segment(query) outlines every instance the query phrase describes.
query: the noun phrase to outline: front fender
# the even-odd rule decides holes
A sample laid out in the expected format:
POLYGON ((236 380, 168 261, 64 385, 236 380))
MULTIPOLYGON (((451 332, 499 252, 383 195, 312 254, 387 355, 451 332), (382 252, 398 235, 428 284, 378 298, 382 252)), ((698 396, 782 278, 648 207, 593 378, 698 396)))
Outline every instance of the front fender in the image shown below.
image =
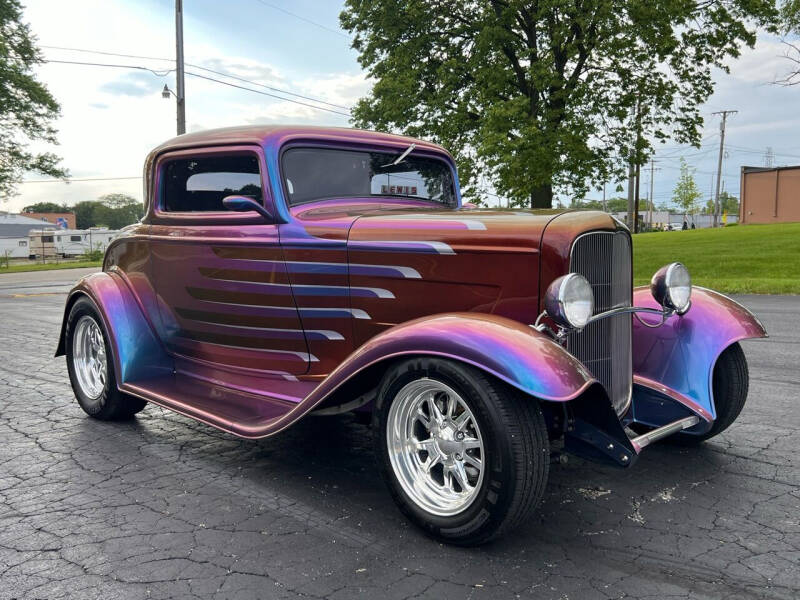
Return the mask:
MULTIPOLYGON (((677 399, 707 420, 714 420, 716 416, 713 398, 712 375, 718 356, 730 345, 743 339, 767 337, 766 329, 750 311, 730 298, 714 291, 695 286, 692 290, 692 305, 683 316, 673 315, 661 327, 649 328, 641 324, 638 319, 633 318, 633 371, 635 384, 657 390, 667 396, 677 399)), ((647 286, 634 289, 633 305, 660 309, 647 286)), ((652 323, 653 316, 641 316, 642 320, 652 323)))
POLYGON ((516 321, 495 315, 475 313, 453 313, 421 318, 398 325, 375 336, 347 358, 311 395, 317 397, 324 396, 363 369, 388 358, 412 355, 440 356, 470 364, 537 398, 550 401, 565 402, 575 398, 596 381, 587 369, 561 346, 544 334, 516 321))
POLYGON ((65 308, 56 356, 65 354, 65 335, 67 319, 74 303, 82 296, 88 297, 94 304, 100 314, 106 334, 109 340, 118 385, 135 380, 166 374, 172 371, 172 363, 154 333, 132 291, 121 274, 114 272, 101 272, 91 274, 78 281, 69 294, 65 308))

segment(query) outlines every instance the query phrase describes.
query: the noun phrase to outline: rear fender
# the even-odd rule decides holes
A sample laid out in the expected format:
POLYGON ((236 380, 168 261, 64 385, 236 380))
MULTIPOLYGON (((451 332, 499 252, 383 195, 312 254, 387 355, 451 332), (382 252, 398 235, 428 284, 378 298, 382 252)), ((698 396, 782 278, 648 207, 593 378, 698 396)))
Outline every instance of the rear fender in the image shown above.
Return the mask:
POLYGON ((102 272, 89 275, 78 281, 69 294, 65 308, 56 356, 65 355, 65 338, 66 326, 72 306, 80 297, 87 297, 92 301, 101 317, 105 331, 110 343, 118 385, 128 382, 166 374, 172 372, 172 361, 167 355, 144 316, 141 308, 130 288, 122 275, 116 272, 102 272))
MULTIPOLYGON (((687 433, 700 432, 708 428, 716 417, 713 395, 712 380, 714 367, 719 356, 730 345, 744 339, 767 337, 767 332, 759 321, 749 310, 723 294, 694 285, 692 292, 691 308, 683 316, 671 315, 661 327, 650 328, 641 324, 637 318, 633 318, 633 380, 634 384, 633 419, 638 422, 657 427, 676 415, 659 415, 657 407, 660 403, 646 400, 655 394, 664 399, 671 399, 702 418, 703 422, 687 433), (637 404, 637 395, 643 399, 637 404)), ((633 305, 660 308, 651 295, 648 287, 639 287, 634 290, 633 305)), ((653 316, 640 316, 643 321, 653 324, 653 316)))

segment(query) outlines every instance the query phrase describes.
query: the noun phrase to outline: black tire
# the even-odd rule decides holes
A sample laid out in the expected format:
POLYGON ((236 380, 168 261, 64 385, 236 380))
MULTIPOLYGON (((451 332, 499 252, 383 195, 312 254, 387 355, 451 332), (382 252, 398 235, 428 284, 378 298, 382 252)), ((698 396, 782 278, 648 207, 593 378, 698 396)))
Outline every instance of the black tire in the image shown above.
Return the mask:
POLYGON ((723 351, 719 357, 715 366, 712 379, 713 391, 713 397, 716 413, 716 418, 711 429, 702 435, 693 435, 685 433, 681 433, 669 439, 684 445, 692 445, 700 443, 717 435, 728 428, 737 418, 745 405, 749 388, 749 375, 747 361, 743 351, 739 343, 734 343, 723 351))
POLYGON ((472 367, 452 361, 433 358, 416 358, 397 363, 388 370, 379 389, 373 416, 376 451, 381 472, 395 501, 403 513, 413 522, 434 538, 452 544, 470 546, 482 544, 518 526, 530 517, 541 500, 547 481, 549 466, 549 443, 546 425, 538 401, 472 367), (400 390, 409 383, 420 378, 432 379, 452 388, 468 406, 475 418, 484 440, 482 460, 484 465, 483 479, 471 503, 460 512, 451 516, 439 516, 423 508, 404 491, 392 466, 386 432, 390 408, 400 390))
POLYGON ((85 297, 77 300, 70 311, 65 331, 65 342, 67 365, 72 389, 79 404, 86 414, 97 419, 107 421, 129 419, 144 408, 148 402, 121 392, 117 388, 115 372, 108 336, 102 321, 92 301, 85 297), (84 317, 88 317, 94 320, 99 327, 102 334, 106 357, 105 384, 99 396, 95 398, 90 397, 82 388, 76 373, 74 350, 74 338, 76 325, 84 317))

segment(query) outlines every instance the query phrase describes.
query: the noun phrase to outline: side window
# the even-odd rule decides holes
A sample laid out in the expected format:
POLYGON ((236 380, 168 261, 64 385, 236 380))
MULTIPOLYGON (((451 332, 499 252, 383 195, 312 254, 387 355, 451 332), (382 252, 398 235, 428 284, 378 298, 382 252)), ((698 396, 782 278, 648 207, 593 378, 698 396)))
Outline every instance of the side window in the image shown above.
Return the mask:
POLYGON ((74 235, 70 236, 70 241, 73 242, 78 242, 82 241, 82 237, 79 235, 74 235))
POLYGON ((162 168, 161 207, 166 212, 218 212, 227 211, 221 201, 227 196, 234 195, 247 196, 261 203, 262 198, 261 180, 257 156, 250 154, 235 154, 231 155, 177 159, 166 163, 162 168))

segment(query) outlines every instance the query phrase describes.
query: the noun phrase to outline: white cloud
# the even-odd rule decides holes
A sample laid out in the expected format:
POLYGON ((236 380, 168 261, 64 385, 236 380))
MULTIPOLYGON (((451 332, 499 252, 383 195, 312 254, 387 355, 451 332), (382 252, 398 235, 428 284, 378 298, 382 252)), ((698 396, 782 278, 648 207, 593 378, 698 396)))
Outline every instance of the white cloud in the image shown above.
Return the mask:
MULTIPOLYGON (((162 99, 160 91, 165 83, 174 89, 174 74, 159 76, 151 72, 54 63, 42 65, 36 72, 63 107, 57 123, 60 146, 35 148, 58 152, 74 178, 139 177, 146 153, 175 134, 175 101, 162 99)), ((159 18, 136 4, 83 0, 67 3, 31 0, 24 13, 41 45, 84 48, 146 56, 174 56, 173 21, 159 18)), ((348 117, 186 75, 188 131, 251 123, 303 123, 347 126, 348 117)), ((308 72, 288 72, 273 64, 230 51, 215 39, 196 40, 196 35, 187 46, 187 62, 260 83, 348 107, 369 88, 359 71, 314 77, 308 72)), ((120 179, 115 181, 60 183, 29 183, 18 186, 19 195, 3 204, 3 210, 16 210, 39 201, 74 203, 111 192, 126 192, 141 200, 141 180, 120 179)), ((170 62, 89 54, 44 48, 47 57, 61 60, 146 66, 159 73, 172 69, 170 62)), ((257 86, 225 78, 194 67, 186 67, 190 71, 271 94, 280 94, 257 86)), ((31 173, 27 179, 38 180, 44 177, 31 173)), ((331 106, 320 105, 336 111, 347 112, 331 106)), ((293 100, 313 105, 300 97, 293 100)))

